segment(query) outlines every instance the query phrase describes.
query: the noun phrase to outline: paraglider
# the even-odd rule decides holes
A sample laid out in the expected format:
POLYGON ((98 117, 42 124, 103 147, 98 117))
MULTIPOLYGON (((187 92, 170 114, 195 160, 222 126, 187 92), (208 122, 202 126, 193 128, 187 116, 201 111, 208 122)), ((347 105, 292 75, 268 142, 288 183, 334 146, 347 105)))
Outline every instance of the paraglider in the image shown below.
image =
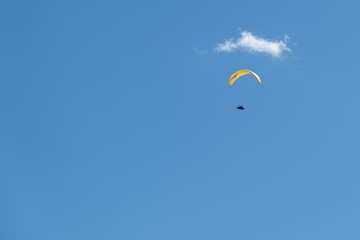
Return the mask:
MULTIPOLYGON (((247 74, 250 74, 255 77, 256 81, 260 84, 261 84, 261 80, 259 76, 255 73, 249 70, 240 70, 236 72, 231 75, 229 79, 229 85, 232 85, 235 81, 236 80, 240 77, 247 74)), ((244 108, 241 104, 241 106, 238 106, 237 109, 242 110, 244 110, 244 108)))
POLYGON ((248 74, 249 74, 253 75, 259 84, 261 84, 261 80, 259 76, 255 73, 249 70, 240 70, 236 72, 231 75, 229 79, 229 85, 232 85, 235 81, 236 80, 241 76, 248 74))

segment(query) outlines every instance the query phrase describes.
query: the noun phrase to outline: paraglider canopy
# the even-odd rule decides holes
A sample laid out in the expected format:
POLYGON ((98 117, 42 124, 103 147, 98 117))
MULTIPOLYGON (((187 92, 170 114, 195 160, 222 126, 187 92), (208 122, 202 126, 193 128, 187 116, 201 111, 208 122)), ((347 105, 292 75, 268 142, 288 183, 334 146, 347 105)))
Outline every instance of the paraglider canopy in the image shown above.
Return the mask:
POLYGON ((244 75, 249 74, 253 75, 259 84, 261 84, 261 80, 259 76, 255 73, 249 70, 240 70, 236 72, 231 75, 229 79, 229 85, 232 85, 235 81, 236 80, 240 77, 244 75))

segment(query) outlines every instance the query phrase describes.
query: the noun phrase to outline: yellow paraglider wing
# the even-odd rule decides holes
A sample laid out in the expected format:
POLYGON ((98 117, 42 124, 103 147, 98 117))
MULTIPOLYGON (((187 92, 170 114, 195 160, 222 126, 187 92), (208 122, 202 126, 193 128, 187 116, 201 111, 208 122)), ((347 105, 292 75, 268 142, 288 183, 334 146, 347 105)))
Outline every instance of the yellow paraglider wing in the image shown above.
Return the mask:
POLYGON ((230 78, 229 79, 229 85, 232 85, 235 81, 237 79, 241 76, 248 74, 249 74, 253 75, 259 84, 261 84, 261 80, 259 76, 255 73, 249 70, 240 70, 232 74, 230 78))

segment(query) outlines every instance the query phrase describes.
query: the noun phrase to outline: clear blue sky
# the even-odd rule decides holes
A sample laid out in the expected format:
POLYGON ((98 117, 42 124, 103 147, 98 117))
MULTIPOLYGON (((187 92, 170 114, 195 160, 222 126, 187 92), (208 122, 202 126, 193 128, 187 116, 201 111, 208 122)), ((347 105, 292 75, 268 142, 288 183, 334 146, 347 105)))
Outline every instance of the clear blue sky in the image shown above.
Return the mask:
POLYGON ((160 240, 253 240, 360 239, 360 161, 359 60, 360 46, 359 18, 360 5, 358 1, 137 1, 14 1, 2 0, 0 6, 0 240, 70 240, 74 239, 139 240, 149 239, 160 240), (215 51, 216 44, 241 36, 243 30, 268 40, 281 42, 287 34, 291 39, 286 43, 292 52, 285 52, 282 58, 274 58, 267 54, 236 51, 228 53, 215 51), (264 84, 258 85, 251 76, 245 76, 231 87, 227 83, 229 76, 238 69, 250 69, 259 74, 264 84), (245 106, 244 112, 236 109, 240 103, 245 106))

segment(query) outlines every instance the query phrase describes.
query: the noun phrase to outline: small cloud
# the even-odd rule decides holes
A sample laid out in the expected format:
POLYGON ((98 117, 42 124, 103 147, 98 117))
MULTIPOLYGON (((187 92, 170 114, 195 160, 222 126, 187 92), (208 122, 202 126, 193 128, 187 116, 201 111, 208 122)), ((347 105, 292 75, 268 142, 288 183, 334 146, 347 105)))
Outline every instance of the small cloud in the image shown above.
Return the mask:
POLYGON ((205 50, 199 50, 198 48, 194 47, 193 50, 196 54, 201 55, 202 55, 209 53, 205 50))
POLYGON ((273 58, 281 58, 282 54, 286 51, 291 52, 291 49, 286 46, 290 38, 285 34, 284 41, 270 41, 260 37, 256 36, 249 32, 244 31, 241 33, 241 37, 236 40, 233 39, 227 40, 223 43, 218 43, 214 49, 218 52, 231 52, 240 49, 244 50, 251 53, 257 52, 270 54, 273 58))

